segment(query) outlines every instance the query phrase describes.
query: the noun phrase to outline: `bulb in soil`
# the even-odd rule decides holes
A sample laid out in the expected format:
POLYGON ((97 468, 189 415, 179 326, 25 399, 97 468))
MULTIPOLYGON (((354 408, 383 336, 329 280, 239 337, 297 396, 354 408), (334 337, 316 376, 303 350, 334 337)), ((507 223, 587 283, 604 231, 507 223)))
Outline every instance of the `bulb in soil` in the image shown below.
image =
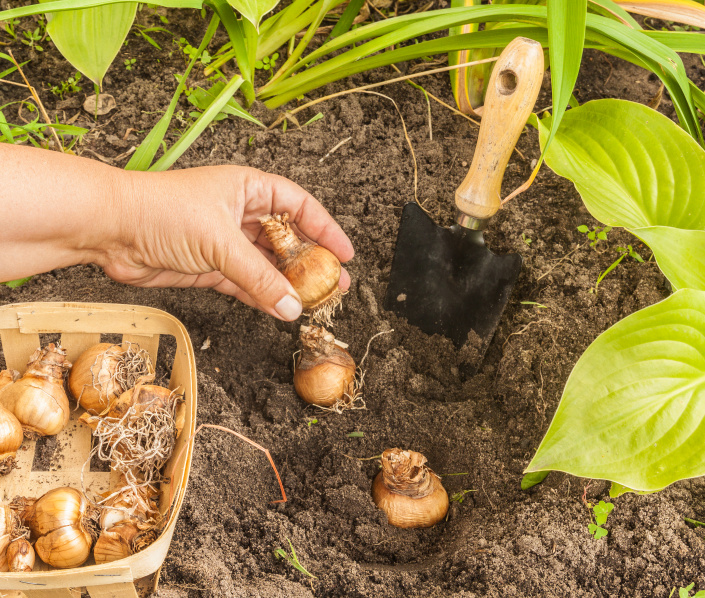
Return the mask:
POLYGON ((71 393, 80 405, 92 414, 99 414, 105 411, 111 402, 139 382, 152 381, 154 374, 154 369, 148 353, 135 344, 125 343, 121 345, 102 343, 88 349, 81 354, 72 367, 68 382, 71 393))
POLYGON ((63 487, 51 490, 36 500, 23 498, 15 499, 11 505, 20 518, 23 524, 30 529, 36 552, 42 561, 56 568, 70 568, 80 566, 87 560, 97 529, 98 510, 92 506, 81 491, 68 487, 63 487))
POLYGON ((341 304, 343 293, 338 286, 341 273, 341 265, 338 259, 328 250, 319 245, 301 240, 294 232, 288 222, 288 213, 270 215, 260 218, 260 222, 277 258, 278 268, 290 282, 300 297, 304 311, 310 313, 315 322, 331 325, 331 319, 337 307, 341 304))
POLYGON ((372 494, 376 505, 385 512, 391 525, 404 528, 421 528, 433 526, 445 517, 449 506, 449 499, 440 479, 426 464, 426 458, 418 452, 396 449, 385 450, 382 456, 382 468, 373 481, 372 494))
POLYGON ((347 345, 336 340, 334 336, 324 328, 315 326, 301 326, 300 339, 302 350, 295 365, 294 384, 297 394, 305 401, 320 407, 331 408, 338 410, 352 407, 356 400, 360 398, 356 378, 356 364, 346 349, 347 345))
POLYGON ((30 359, 26 372, 19 380, 3 388, 0 394, 0 403, 16 417, 22 426, 24 435, 29 438, 36 438, 42 436, 54 435, 61 431, 68 423, 70 414, 68 398, 64 389, 64 375, 71 367, 71 363, 66 360, 66 351, 52 343, 43 349, 37 349, 30 359))

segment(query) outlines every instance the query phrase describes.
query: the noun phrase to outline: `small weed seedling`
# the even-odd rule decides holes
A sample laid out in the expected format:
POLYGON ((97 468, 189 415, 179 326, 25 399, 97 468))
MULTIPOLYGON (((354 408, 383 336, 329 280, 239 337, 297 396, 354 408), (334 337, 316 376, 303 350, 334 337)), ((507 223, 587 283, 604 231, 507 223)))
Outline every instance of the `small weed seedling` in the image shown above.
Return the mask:
POLYGON ((50 86, 50 90, 54 95, 59 96, 63 101, 64 97, 64 94, 76 93, 81 91, 82 87, 78 84, 82 76, 80 72, 76 72, 74 76, 62 82, 58 85, 50 86))
POLYGON ((473 492, 478 492, 474 489, 465 489, 460 491, 453 493, 450 498, 450 502, 456 502, 460 504, 464 501, 466 494, 473 492))
POLYGON ((18 18, 13 19, 9 19, 5 21, 0 22, 0 27, 1 25, 3 31, 15 41, 17 41, 17 34, 15 30, 16 25, 20 22, 18 18))
POLYGON ((187 61, 191 60, 197 57, 203 66, 208 65, 212 61, 212 57, 205 49, 199 56, 198 49, 192 46, 185 38, 181 37, 175 42, 183 53, 187 61))
POLYGON ((533 241, 532 239, 525 235, 525 233, 523 233, 522 232, 521 237, 524 243, 528 246, 530 246, 533 241))
POLYGON ((39 52, 43 52, 43 47, 39 44, 43 39, 42 28, 43 27, 39 26, 31 31, 22 31, 25 39, 21 39, 22 43, 39 52))
POLYGON ((611 231, 612 227, 611 226, 599 227, 595 227, 591 230, 587 225, 581 225, 577 227, 578 232, 585 234, 590 242, 590 247, 594 248, 602 241, 607 241, 607 234, 611 231))
POLYGON ((308 418, 308 419, 307 423, 309 428, 314 425, 318 423, 319 420, 316 418, 308 418))
POLYGON ((614 508, 614 503, 606 503, 600 499, 599 504, 593 505, 587 501, 586 505, 591 508, 594 515, 594 523, 591 522, 588 526, 589 533, 596 539, 600 539, 608 535, 608 531, 602 527, 606 522, 609 515, 614 508))
POLYGON ((125 59, 124 62, 125 67, 127 71, 131 71, 133 67, 134 67, 136 63, 136 59, 132 58, 134 59, 125 59))
POLYGON ((294 548, 290 540, 286 538, 290 548, 291 554, 287 553, 283 548, 277 548, 274 552, 274 554, 277 559, 283 559, 300 572, 312 579, 318 579, 317 577, 309 572, 301 565, 294 548))
MULTIPOLYGON (((701 590, 692 596, 690 596, 690 592, 694 586, 694 583, 692 583, 684 588, 682 587, 678 589, 678 598, 705 598, 705 590, 701 590)), ((674 587, 669 595, 670 598, 675 594, 676 588, 674 587)))
POLYGON ((273 53, 270 57, 265 57, 261 60, 257 60, 255 64, 255 69, 259 70, 270 71, 270 80, 273 76, 275 71, 276 62, 279 57, 279 53, 273 53))
POLYGON ((599 285, 605 277, 621 263, 624 258, 628 256, 631 257, 640 263, 644 262, 643 258, 635 251, 631 245, 626 246, 628 247, 617 247, 616 249, 621 255, 603 272, 599 276, 594 287, 588 292, 597 293, 599 285))

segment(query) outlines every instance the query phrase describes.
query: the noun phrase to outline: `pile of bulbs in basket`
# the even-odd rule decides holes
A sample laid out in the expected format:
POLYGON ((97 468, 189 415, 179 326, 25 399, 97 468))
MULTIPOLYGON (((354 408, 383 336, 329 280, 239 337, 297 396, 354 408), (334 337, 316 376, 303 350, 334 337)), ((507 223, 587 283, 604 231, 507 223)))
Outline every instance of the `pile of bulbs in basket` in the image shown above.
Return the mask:
POLYGON ((158 537, 164 520, 157 507, 157 495, 163 467, 171 455, 182 426, 177 409, 183 398, 177 392, 153 384, 154 368, 148 353, 130 342, 119 345, 103 343, 86 350, 73 365, 66 360, 66 350, 53 344, 35 350, 23 376, 12 370, 0 371, 0 475, 11 475, 15 465, 15 455, 25 437, 31 439, 58 434, 68 423, 71 409, 65 385, 67 371, 69 392, 85 411, 78 420, 92 429, 93 445, 91 456, 110 463, 111 468, 120 474, 121 484, 107 495, 97 496, 81 488, 61 487, 52 489, 39 497, 17 497, 10 504, 0 506, 0 571, 32 572, 36 556, 54 568, 72 568, 84 564, 92 552, 98 564, 127 557, 151 544, 158 537))
MULTIPOLYGON (((395 448, 384 451, 381 458, 382 469, 373 481, 372 492, 374 501, 386 514, 390 524, 405 528, 429 527, 443 519, 448 511, 449 499, 440 479, 426 464, 426 458, 418 452, 395 448)), ((277 258, 278 267, 301 297, 304 310, 308 311, 313 321, 319 324, 332 325, 332 317, 342 300, 343 293, 338 288, 342 265, 331 252, 320 246, 299 239, 292 229, 286 214, 265 216, 259 220, 277 258)), ((301 326, 300 335, 301 350, 295 364, 294 383, 297 394, 307 402, 338 413, 346 409, 358 409, 366 407, 361 393, 363 372, 348 352, 348 345, 339 341, 322 326, 313 324, 301 326)))

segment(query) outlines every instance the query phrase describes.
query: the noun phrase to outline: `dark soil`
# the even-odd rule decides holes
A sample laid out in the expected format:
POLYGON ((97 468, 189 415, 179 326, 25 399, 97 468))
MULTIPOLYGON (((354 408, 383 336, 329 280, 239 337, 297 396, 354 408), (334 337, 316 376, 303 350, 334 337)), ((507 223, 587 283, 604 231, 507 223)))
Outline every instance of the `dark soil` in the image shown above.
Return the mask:
MULTIPOLYGON (((624 231, 614 230, 593 250, 575 227, 594 224, 573 186, 544 167, 532 189, 498 213, 485 237, 495 253, 518 253, 525 259, 521 276, 478 373, 467 376, 470 351, 458 350, 445 338, 426 336, 382 308, 402 206, 413 198, 413 165, 398 113, 388 98, 357 94, 319 106, 324 118, 302 129, 265 131, 239 120, 225 120, 203 135, 178 163, 178 168, 217 164, 249 165, 289 177, 314 193, 351 237, 358 255, 347 265, 353 282, 333 331, 359 360, 374 333, 395 330, 374 340, 365 367, 365 410, 338 415, 319 411, 298 399, 291 384, 298 325, 279 322, 215 292, 202 290, 145 290, 113 283, 96 266, 75 267, 38 276, 17 291, 0 286, 0 303, 27 301, 84 301, 145 304, 171 312, 185 324, 196 348, 199 373, 199 421, 226 425, 269 448, 280 471, 289 501, 273 506, 280 495, 265 456, 232 437, 206 429, 197 439, 189 489, 161 579, 160 596, 267 597, 644 597, 664 598, 679 586, 705 587, 703 531, 686 524, 682 518, 705 519, 704 480, 683 481, 655 495, 619 497, 606 526, 610 535, 599 542, 588 534, 589 512, 584 500, 607 499, 608 484, 554 473, 527 493, 520 490, 522 472, 547 429, 569 373, 583 351, 603 331, 630 313, 667 297, 669 290, 655 263, 626 259, 591 293, 599 274, 617 258, 616 247, 630 243, 648 260, 649 250, 624 231), (371 500, 370 486, 379 464, 374 457, 391 446, 422 451, 452 496, 469 491, 452 503, 447 521, 429 530, 393 529, 371 500), (311 579, 273 555, 290 541, 311 579), (349 136, 351 140, 322 161, 331 148, 349 136)), ((133 35, 106 77, 105 91, 117 97, 117 111, 94 122, 82 113, 75 124, 94 127, 79 150, 86 156, 112 160, 139 142, 167 104, 184 61, 167 39, 162 54, 133 35), (136 69, 125 71, 123 59, 137 57, 136 69)), ((421 92, 404 83, 381 89, 399 105, 418 159, 419 196, 445 225, 453 218, 452 194, 467 172, 477 137, 477 127, 432 101, 433 140, 429 139, 427 106, 421 92)), ((647 104, 660 86, 642 70, 596 52, 587 52, 578 86, 579 100, 618 96, 647 104)), ((525 181, 539 152, 536 131, 526 130, 506 172, 504 194, 525 181)), ((49 43, 48 50, 26 66, 27 77, 43 89, 73 74, 49 43)), ((45 91, 42 96, 50 112, 60 107, 67 119, 80 111, 83 95, 61 101, 45 91)), ((181 24, 171 13, 170 29, 194 43, 205 26, 199 20, 181 24)), ((327 87, 326 93, 393 76, 387 69, 327 87)), ((448 79, 440 76, 422 80, 428 90, 452 104, 448 79)), ((702 85, 703 70, 689 58, 688 72, 702 85)), ((18 91, 1 86, 2 103, 21 97, 18 91)), ((537 106, 551 105, 548 77, 537 106)), ((258 106, 256 115, 270 123, 275 116, 258 106)), ((671 102, 664 98, 660 110, 674 118, 671 102)))

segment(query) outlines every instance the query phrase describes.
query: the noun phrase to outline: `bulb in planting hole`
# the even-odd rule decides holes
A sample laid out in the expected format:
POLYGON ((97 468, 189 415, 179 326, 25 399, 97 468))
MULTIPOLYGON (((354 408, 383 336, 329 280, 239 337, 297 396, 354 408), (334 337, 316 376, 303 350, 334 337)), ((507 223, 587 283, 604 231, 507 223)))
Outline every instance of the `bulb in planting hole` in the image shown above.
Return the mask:
POLYGON ((152 381, 154 374, 154 368, 148 353, 137 345, 129 343, 121 344, 101 343, 88 349, 81 354, 72 367, 68 380, 68 385, 72 395, 83 408, 93 414, 99 414, 105 411, 111 402, 141 381, 152 381))
POLYGON ((334 336, 323 327, 311 326, 301 326, 300 337, 302 348, 295 367, 294 384, 297 394, 306 402, 323 407, 330 407, 345 401, 346 396, 351 401, 355 394, 355 380, 356 364, 346 349, 347 345, 336 340, 334 336))
POLYGON ((82 492, 69 486, 51 490, 36 500, 23 498, 15 499, 11 505, 19 516, 22 523, 30 529, 36 552, 43 562, 57 568, 70 568, 82 565, 88 558, 97 527, 98 509, 92 506, 82 492))
POLYGON ((260 220, 261 224, 277 258, 278 268, 290 282, 300 297, 304 311, 311 312, 314 320, 328 324, 335 310, 340 304, 344 293, 339 288, 341 265, 338 259, 330 251, 319 245, 301 240, 294 232, 288 222, 288 213, 263 216, 260 220))
POLYGON ((37 349, 31 357, 25 374, 17 381, 3 388, 0 394, 0 403, 20 421, 25 436, 32 439, 41 436, 55 435, 68 424, 70 414, 68 398, 64 389, 64 375, 71 367, 71 363, 66 360, 66 351, 52 343, 45 348, 37 349))
POLYGON ((32 572, 35 561, 35 551, 27 539, 22 537, 10 542, 6 550, 6 556, 8 568, 10 572, 32 572))
POLYGON ((426 464, 426 458, 418 452, 394 448, 385 450, 382 456, 382 469, 374 479, 372 489, 373 499, 378 507, 385 512, 391 525, 404 528, 421 528, 433 526, 444 518, 449 508, 449 499, 440 479, 426 464))

